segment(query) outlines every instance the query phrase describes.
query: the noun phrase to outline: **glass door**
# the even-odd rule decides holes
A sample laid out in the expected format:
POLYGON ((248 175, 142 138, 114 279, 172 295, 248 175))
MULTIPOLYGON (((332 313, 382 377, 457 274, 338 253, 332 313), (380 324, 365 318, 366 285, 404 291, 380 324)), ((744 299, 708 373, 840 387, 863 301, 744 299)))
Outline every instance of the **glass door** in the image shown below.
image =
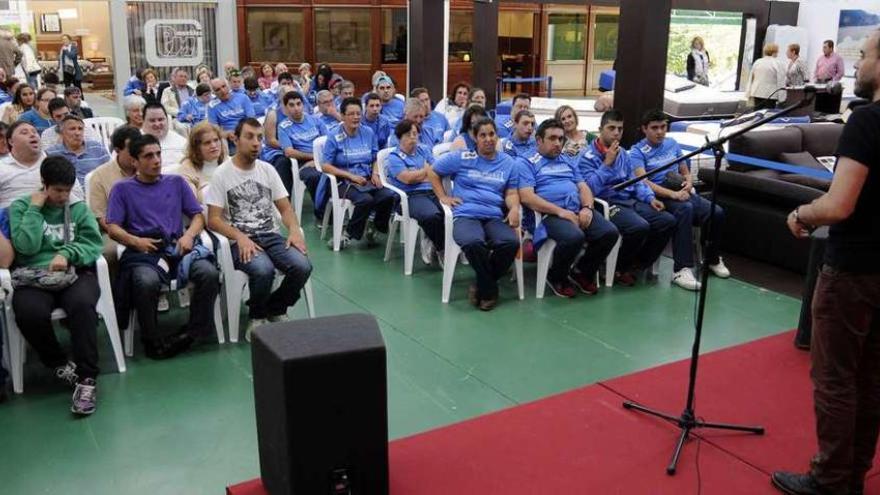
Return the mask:
POLYGON ((579 11, 554 9, 548 16, 546 37, 545 38, 547 44, 545 65, 547 75, 553 77, 553 86, 554 94, 567 95, 583 95, 585 90, 586 72, 586 59, 587 23, 588 15, 586 9, 579 11))
POLYGON ((602 72, 613 68, 617 54, 618 38, 619 8, 597 7, 590 7, 590 31, 587 64, 587 94, 594 95, 599 93, 599 79, 602 72))
MULTIPOLYGON (((501 60, 502 77, 507 78, 528 78, 534 76, 536 58, 534 52, 534 22, 535 14, 530 12, 510 11, 500 11, 499 16, 498 54, 501 60)), ((536 84, 521 84, 513 83, 504 85, 503 92, 505 97, 520 91, 536 94, 540 86, 536 84)))

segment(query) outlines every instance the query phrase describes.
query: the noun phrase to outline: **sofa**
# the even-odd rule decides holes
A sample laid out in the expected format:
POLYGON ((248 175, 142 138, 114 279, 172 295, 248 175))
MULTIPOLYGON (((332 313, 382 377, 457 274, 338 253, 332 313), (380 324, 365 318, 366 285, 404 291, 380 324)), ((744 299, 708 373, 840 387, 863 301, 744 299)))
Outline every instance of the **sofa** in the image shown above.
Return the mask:
MULTIPOLYGON (((812 201, 827 191, 830 180, 760 168, 730 160, 727 168, 719 173, 718 203, 725 209, 726 217, 721 250, 740 255, 800 273, 806 273, 809 256, 810 243, 795 239, 788 230, 786 223, 787 216, 797 206, 812 201)), ((770 130, 752 131, 729 142, 729 153, 737 154, 825 170, 814 158, 833 155, 842 131, 843 124, 799 124, 770 130)), ((700 179, 710 186, 714 181, 713 170, 703 167, 699 172, 700 179)))

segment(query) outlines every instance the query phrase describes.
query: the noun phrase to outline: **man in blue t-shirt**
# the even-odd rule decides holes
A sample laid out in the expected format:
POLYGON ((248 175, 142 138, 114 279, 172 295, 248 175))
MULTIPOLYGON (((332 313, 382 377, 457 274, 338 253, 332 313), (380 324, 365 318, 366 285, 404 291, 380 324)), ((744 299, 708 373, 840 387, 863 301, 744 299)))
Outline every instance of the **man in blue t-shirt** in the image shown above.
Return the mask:
MULTIPOLYGON (((423 105, 417 98, 411 98, 406 101, 404 119, 414 122, 420 128, 419 137, 419 146, 425 148, 428 152, 432 152, 434 146, 440 142, 440 138, 437 137, 432 128, 424 125, 426 113, 423 105)), ((392 147, 398 145, 397 136, 393 134, 389 137, 387 147, 392 147)))
POLYGON ((382 76, 377 79, 376 86, 376 91, 381 100, 382 107, 381 112, 389 121, 391 125, 394 125, 403 118, 404 110, 404 102, 397 98, 394 84, 390 77, 386 76, 382 76))
POLYGON ((249 117, 255 117, 255 112, 251 101, 245 94, 232 92, 226 79, 216 77, 211 83, 212 90, 216 98, 208 103, 208 122, 217 125, 221 128, 228 143, 230 154, 234 154, 235 148, 234 139, 234 131, 239 121, 249 117))
POLYGON ((511 111, 509 115, 498 115, 494 118, 498 127, 498 134, 500 138, 507 138, 513 132, 515 124, 515 118, 518 113, 524 110, 530 110, 531 99, 530 95, 523 93, 519 93, 513 97, 511 111))
POLYGON ((502 150, 506 153, 513 157, 518 157, 527 158, 533 156, 537 151, 537 141, 533 134, 535 123, 535 116, 528 110, 522 110, 517 113, 512 121, 515 124, 512 133, 506 138, 502 140, 502 150))
POLYGON ((212 100, 211 86, 205 83, 200 83, 195 90, 195 96, 189 98, 181 105, 177 115, 177 121, 181 123, 193 126, 203 121, 207 118, 208 103, 212 100))
POLYGON ((253 105, 256 118, 257 117, 265 117, 267 109, 273 102, 273 98, 270 96, 263 93, 256 78, 256 77, 251 76, 244 79, 244 92, 253 105))
MULTIPOLYGON (((200 245, 199 237, 205 225, 202 208, 186 181, 179 175, 163 175, 160 143, 153 135, 143 135, 129 143, 129 153, 134 161, 137 173, 134 177, 119 181, 111 188, 105 220, 110 238, 126 247, 119 261, 119 271, 115 293, 117 307, 135 309, 147 357, 154 359, 169 358, 185 350, 197 339, 215 335, 213 310, 219 291, 219 274, 209 250, 200 245), (188 323, 172 336, 161 335, 158 324, 157 306, 161 289, 174 279, 184 288, 189 281, 194 284, 188 323), (190 225, 184 230, 183 217, 190 218, 190 225)), ((128 320, 119 321, 121 327, 126 327, 128 320)))
POLYGON ((614 190, 615 186, 634 177, 633 164, 626 150, 621 147, 619 142, 623 129, 623 116, 618 110, 610 110, 602 115, 600 126, 600 136, 587 147, 578 163, 581 174, 595 196, 609 202, 611 206, 610 219, 617 227, 622 237, 622 242, 617 261, 615 281, 624 286, 635 285, 636 272, 649 268, 660 255, 674 232, 678 219, 666 211, 664 205, 644 182, 638 182, 624 189, 614 190))
MULTIPOLYGON (((711 203, 694 192, 690 170, 687 162, 680 162, 677 167, 653 174, 645 182, 653 192, 665 205, 667 211, 680 220, 673 235, 673 249, 674 269, 672 282, 679 286, 688 290, 698 290, 700 285, 693 272, 695 262, 693 250, 693 226, 704 226, 709 219, 711 203)), ((675 140, 666 136, 668 128, 668 119, 661 110, 651 110, 646 113, 642 120, 642 131, 646 137, 631 147, 630 152, 635 174, 641 176, 669 163, 684 154, 675 140)), ((711 232, 711 249, 706 252, 712 273, 721 278, 727 278, 731 275, 719 255, 717 249, 720 244, 724 213, 720 206, 716 205, 711 232)))
POLYGON ((324 125, 329 133, 335 132, 338 128, 342 119, 340 111, 335 104, 333 94, 327 90, 322 90, 317 93, 316 98, 319 113, 318 118, 324 125))
POLYGON ((376 137, 379 149, 384 149, 387 145, 389 137, 392 135, 393 125, 386 116, 381 113, 382 109, 382 104, 379 95, 375 93, 368 93, 364 100, 364 114, 361 124, 370 128, 376 137))
POLYGON ((291 192, 293 179, 290 159, 297 160, 300 180, 304 182, 314 202, 316 191, 321 175, 314 166, 313 146, 314 140, 321 136, 327 135, 327 130, 323 123, 313 116, 305 114, 304 103, 304 98, 299 92, 291 91, 283 96, 283 101, 288 118, 281 120, 277 127, 277 136, 282 152, 272 162, 288 191, 291 192))
POLYGON ((424 105, 426 113, 426 117, 424 121, 424 125, 431 128, 438 139, 442 142, 446 131, 450 130, 450 124, 446 117, 443 113, 432 110, 432 104, 430 95, 427 89, 423 87, 413 89, 410 94, 412 98, 416 98, 424 105))
POLYGON ((537 213, 544 214, 542 222, 535 230, 535 243, 538 249, 546 236, 558 243, 553 252, 553 261, 547 275, 547 284, 556 295, 562 297, 574 297, 578 290, 589 295, 594 295, 600 290, 596 281, 598 269, 615 245, 619 237, 617 228, 602 215, 594 211, 592 192, 583 179, 576 164, 561 156, 565 130, 557 119, 547 119, 539 127, 537 133, 538 150, 533 156, 519 158, 519 192, 522 203, 537 213), (582 249, 583 253, 576 265, 572 266, 582 249))

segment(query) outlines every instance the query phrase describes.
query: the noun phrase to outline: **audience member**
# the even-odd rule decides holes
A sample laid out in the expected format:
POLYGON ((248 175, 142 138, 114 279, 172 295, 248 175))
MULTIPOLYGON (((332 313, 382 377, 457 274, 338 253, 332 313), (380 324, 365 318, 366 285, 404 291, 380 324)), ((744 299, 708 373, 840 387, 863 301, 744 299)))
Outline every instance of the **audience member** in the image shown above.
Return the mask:
POLYGON ((340 182, 340 195, 353 203, 354 209, 341 242, 343 248, 349 245, 352 240, 360 240, 364 235, 368 245, 373 245, 375 238, 375 232, 387 233, 389 220, 394 206, 396 195, 382 186, 376 161, 379 143, 371 129, 361 124, 361 102, 356 98, 349 98, 342 102, 343 124, 336 130, 330 132, 324 146, 321 161, 323 171, 337 177, 340 182), (372 213, 374 217, 373 221, 368 221, 372 213))
POLYGON ((276 79, 275 73, 273 67, 271 63, 265 63, 261 65, 260 74, 258 81, 260 88, 264 90, 269 90, 272 86, 276 79))
MULTIPOLYGON (((50 101, 48 107, 53 125, 42 132, 40 140, 43 149, 45 150, 61 142, 61 124, 63 120, 67 115, 72 113, 65 99, 57 97, 50 101)), ((97 131, 90 125, 84 125, 84 136, 86 140, 96 141, 101 142, 101 138, 97 131)), ((74 85, 70 87, 79 90, 74 85)))
MULTIPOLYGON (((513 122, 514 126, 509 137, 502 140, 502 150, 512 157, 519 157, 527 159, 534 156, 537 151, 538 144, 534 135, 535 119, 534 115, 528 109, 518 111, 515 116, 510 122, 513 122)), ((558 120, 553 119, 555 124, 562 125, 558 120)), ((563 134, 563 143, 565 141, 563 134)))
POLYGON ((36 98, 36 94, 33 88, 26 84, 22 83, 15 90, 13 99, 11 103, 5 107, 3 114, 0 120, 8 125, 10 125, 19 119, 20 116, 31 109, 35 104, 36 98))
POLYGON ((230 239, 235 267, 248 274, 250 297, 248 301, 250 323, 245 335, 248 342, 253 329, 269 321, 285 321, 287 309, 296 303, 313 267, 307 257, 307 248, 298 223, 281 180, 271 165, 258 159, 262 138, 262 127, 255 118, 246 118, 238 124, 234 134, 239 145, 236 154, 221 165, 213 175, 207 197, 210 229, 230 239), (281 235, 274 216, 277 210, 288 233, 286 239, 281 235), (271 292, 277 269, 285 276, 278 289, 271 292))
POLYGON ((8 75, 14 74, 16 66, 21 57, 21 52, 14 40, 12 33, 5 29, 0 30, 0 69, 3 69, 4 73, 8 75))
POLYGON ((396 92, 394 84, 390 77, 386 75, 378 78, 375 85, 375 89, 381 100, 382 106, 381 114, 388 118, 390 124, 393 125, 403 118, 404 110, 404 103, 400 99, 396 98, 396 92))
POLYGON ((623 116, 618 110, 612 110, 602 114, 599 138, 589 145, 579 160, 580 172, 594 195, 607 201, 612 205, 611 219, 623 237, 617 261, 615 281, 624 286, 633 286, 636 281, 636 273, 649 268, 660 255, 671 237, 679 220, 665 210, 665 206, 644 182, 638 182, 622 190, 613 190, 614 186, 634 177, 634 165, 626 150, 621 147, 619 141, 623 131, 623 116))
POLYGON ((6 139, 6 133, 9 127, 9 126, 2 122, 0 122, 0 165, 10 154, 9 145, 6 139))
POLYGON ((142 96, 131 94, 133 95, 126 96, 123 101, 123 108, 124 108, 126 124, 140 129, 143 125, 143 109, 146 104, 146 100, 142 96))
POLYGON ((576 111, 570 105, 562 105, 555 110, 554 118, 564 126, 565 138, 563 148, 563 154, 570 157, 576 157, 581 155, 591 141, 590 136, 584 131, 578 129, 579 123, 576 111))
POLYGON ((492 119, 482 117, 474 121, 471 131, 477 144, 476 151, 464 150, 452 151, 441 157, 429 171, 433 189, 440 202, 452 208, 454 218, 453 237, 464 253, 477 278, 476 285, 471 285, 468 294, 471 304, 484 311, 494 310, 498 301, 498 280, 509 271, 519 248, 519 241, 516 229, 520 228, 520 203, 517 188, 518 180, 516 163, 507 154, 496 152, 497 142, 496 125, 492 119), (453 191, 446 191, 440 179, 445 177, 451 178, 454 184, 453 191))
MULTIPOLYGON (((364 100, 364 112, 362 124, 371 129, 376 137, 379 149, 384 149, 393 130, 393 125, 390 120, 386 116, 382 114, 382 101, 378 94, 372 92, 367 94, 364 100)), ((334 130, 327 127, 330 131, 334 130)))
POLYGON ((96 308, 100 293, 94 266, 101 252, 101 238, 97 223, 85 203, 72 201, 71 191, 76 181, 76 173, 72 164, 61 156, 46 158, 40 166, 42 188, 14 201, 9 210, 11 239, 16 251, 16 268, 12 273, 14 291, 12 299, 16 323, 24 338, 36 352, 43 364, 54 371, 56 378, 65 384, 74 387, 71 410, 75 415, 90 415, 96 410, 96 379, 99 373, 97 342, 98 317, 96 308), (65 326, 71 333, 72 362, 61 347, 54 332, 51 315, 55 308, 62 308, 67 316, 65 326))
POLYGON ((110 160, 107 148, 100 142, 86 140, 84 136, 84 122, 77 116, 69 114, 62 119, 60 124, 61 132, 61 143, 48 147, 45 153, 49 156, 62 155, 75 166, 78 185, 83 186, 86 174, 110 160))
POLYGON ((82 93, 81 89, 75 86, 66 87, 63 92, 64 98, 71 113, 77 115, 83 119, 92 118, 94 117, 94 113, 92 109, 85 106, 83 106, 82 93))
POLYGON ((249 77, 244 80, 244 93, 251 102, 253 106, 256 117, 264 117, 266 114, 266 109, 272 102, 272 97, 264 94, 260 89, 258 81, 255 77, 249 77))
POLYGON ((340 114, 340 110, 334 104, 334 99, 332 93, 328 90, 322 90, 317 93, 316 98, 319 114, 319 119, 325 126, 329 132, 333 132, 339 127, 342 117, 340 114))
POLYGON ((244 93, 244 78, 240 70, 235 68, 228 72, 228 82, 230 91, 234 93, 244 93))
POLYGON ((424 121, 424 125, 431 128, 436 136, 442 141, 445 132, 450 129, 450 123, 446 118, 444 114, 438 111, 432 110, 430 94, 426 88, 419 87, 412 90, 410 94, 412 98, 417 98, 425 107, 425 111, 427 116, 424 121))
POLYGON ((280 153, 273 159, 272 163, 290 195, 293 179, 290 159, 295 159, 298 163, 300 180, 304 182, 314 201, 321 174, 314 166, 313 143, 320 136, 328 135, 326 127, 315 117, 304 112, 304 98, 300 93, 292 91, 284 95, 283 99, 287 117, 281 120, 277 127, 277 131, 280 153))
POLYGON ((187 140, 180 135, 169 129, 169 120, 166 112, 163 106, 157 102, 148 102, 145 106, 143 112, 144 123, 142 129, 142 133, 154 136, 160 142, 162 164, 163 168, 178 166, 183 158, 187 145, 187 140))
POLYGON ((460 82, 453 86, 450 96, 438 104, 435 110, 443 112, 452 129, 458 132, 455 125, 462 117, 464 112, 468 105, 468 96, 470 92, 470 85, 465 82, 460 82), (442 111, 440 107, 443 103, 442 111))
POLYGON ((211 86, 206 83, 199 83, 195 89, 195 95, 184 102, 181 106, 177 113, 177 118, 178 122, 188 124, 193 126, 207 119, 208 104, 212 98, 212 93, 211 86))
POLYGON ((515 124, 514 118, 521 110, 530 110, 531 98, 527 93, 519 93, 513 97, 512 102, 511 111, 509 115, 497 115, 495 120, 499 130, 498 138, 508 138, 513 131, 515 124))
POLYGON ((139 96, 143 96, 145 85, 143 81, 143 69, 136 69, 134 74, 128 80, 123 90, 123 96, 135 95, 139 96))
POLYGON ((486 107, 487 100, 485 92, 482 88, 472 87, 470 90, 468 97, 468 105, 472 105, 476 104, 484 108, 486 107))
POLYGON ((186 152, 178 172, 186 181, 200 203, 204 203, 204 189, 208 186, 215 171, 228 157, 222 136, 222 132, 218 126, 206 122, 202 122, 194 127, 189 134, 186 152))
POLYGON ((165 90, 169 86, 167 82, 160 82, 156 73, 153 69, 145 69, 142 74, 144 83, 144 88, 141 96, 145 99, 147 103, 161 103, 162 96, 165 90))
POLYGON ((216 98, 208 102, 208 121, 213 124, 218 125, 223 131, 230 153, 234 153, 235 146, 233 136, 235 128, 242 119, 255 116, 253 106, 246 95, 232 92, 225 78, 217 78, 211 81, 212 89, 216 98))
POLYGON ((47 129, 54 125, 48 107, 50 101, 56 97, 55 91, 47 88, 40 88, 36 94, 36 103, 31 109, 19 116, 19 119, 30 123, 35 126, 40 134, 47 129))
POLYGON ((484 107, 477 105, 470 105, 464 113, 459 124, 456 128, 459 133, 452 143, 451 148, 453 150, 465 148, 471 151, 476 151, 477 148, 475 138, 472 131, 472 123, 483 117, 489 117, 484 107))
POLYGON ((171 116, 176 118, 182 106, 194 96, 194 93, 188 84, 189 78, 188 72, 183 68, 178 67, 173 70, 172 75, 172 83, 163 92, 160 100, 166 111, 171 116))
POLYGON ((110 237, 126 248, 119 260, 119 269, 114 290, 114 300, 121 329, 127 327, 129 311, 135 310, 146 355, 152 359, 170 358, 189 348, 194 341, 215 334, 213 309, 219 290, 219 272, 215 265, 212 252, 200 243, 200 235, 205 225, 202 207, 182 177, 162 174, 161 148, 158 140, 153 135, 144 135, 131 141, 128 151, 135 164, 136 176, 116 182, 111 190, 105 220, 110 237), (187 287, 187 281, 193 284, 189 320, 185 326, 171 335, 162 335, 158 326, 158 307, 160 291, 176 278, 179 288, 187 287), (189 227, 184 230, 182 216, 190 219, 189 227))
MULTIPOLYGON (((427 151, 432 152, 434 146, 442 141, 442 136, 436 136, 432 128, 425 126, 424 123, 426 116, 426 111, 424 106, 417 98, 409 98, 405 103, 404 118, 415 123, 420 130, 419 137, 419 145, 427 149, 427 151)), ((387 147, 396 146, 398 143, 396 134, 392 134, 388 140, 387 147)))
MULTIPOLYGON (((11 235, 9 231, 8 218, 8 213, 6 209, 0 209, 0 268, 8 269, 14 260, 14 250, 9 239, 11 235)), ((0 403, 5 402, 9 397, 10 390, 7 370, 0 364, 0 403)), ((0 331, 6 333, 5 321, 0 318, 0 331)), ((4 355, 2 347, 3 338, 0 338, 0 355, 4 355)))
MULTIPOLYGON (((540 125, 537 132, 537 152, 531 156, 523 156, 519 161, 519 193, 522 203, 533 211, 544 215, 540 225, 535 228, 534 243, 538 249, 545 238, 553 239, 556 243, 546 281, 547 285, 557 296, 570 298, 575 296, 578 290, 587 295, 598 294, 597 273, 599 268, 617 242, 619 235, 615 226, 594 210, 594 200, 592 192, 584 180, 576 163, 562 155, 564 132, 562 124, 554 119, 548 119, 540 125), (584 255, 576 259, 582 250, 584 255)), ((528 110, 521 110, 520 115, 528 110)))

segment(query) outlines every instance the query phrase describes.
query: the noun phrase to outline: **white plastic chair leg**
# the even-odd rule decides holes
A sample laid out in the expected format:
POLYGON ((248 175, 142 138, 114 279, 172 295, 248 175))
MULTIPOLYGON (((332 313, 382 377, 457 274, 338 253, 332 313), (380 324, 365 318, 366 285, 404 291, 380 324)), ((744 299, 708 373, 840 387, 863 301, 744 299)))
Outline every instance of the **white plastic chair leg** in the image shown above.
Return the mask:
POLYGON ((13 391, 17 394, 23 393, 23 369, 24 361, 23 359, 25 350, 24 345, 24 339, 19 330, 15 321, 12 311, 7 309, 7 325, 4 346, 8 349, 9 361, 9 370, 13 385, 13 391))
POLYGON ((104 321, 105 326, 109 336, 117 365, 117 368, 120 373, 126 372, 126 368, 125 359, 122 342, 119 333, 119 328, 112 296, 112 288, 110 282, 108 267, 104 258, 99 258, 96 264, 97 277, 100 291, 100 295, 96 309, 104 321))
POLYGON ((518 296, 520 300, 524 300, 524 285, 523 262, 522 257, 518 256, 515 260, 515 268, 517 280, 518 296))
POLYGON ((227 304, 229 335, 229 341, 232 343, 237 343, 240 329, 240 314, 244 287, 247 282, 247 276, 242 272, 233 269, 228 275, 228 282, 226 285, 227 304))
POLYGON ((342 207, 341 202, 334 201, 332 206, 333 216, 333 236, 332 240, 333 246, 333 251, 337 252, 340 250, 342 233, 344 225, 344 221, 345 209, 342 207))
POLYGON ((310 318, 315 318, 314 299, 312 288, 311 280, 306 282, 303 288, 303 295, 306 303, 307 309, 308 314, 310 318))
POLYGON ((540 248, 537 255, 537 268, 536 291, 536 298, 541 300, 544 296, 547 277, 553 258, 553 254, 557 243, 551 239, 547 239, 540 248))
MULTIPOLYGON (((401 222, 398 217, 395 216, 391 221, 389 227, 387 238, 386 247, 384 257, 384 262, 388 262, 391 257, 391 253, 397 231, 400 226, 401 222)), ((405 239, 406 235, 405 227, 400 235, 405 239)))
POLYGON ((614 246, 605 260, 605 285, 609 288, 613 286, 618 256, 622 241, 619 237, 614 246))
POLYGON ((225 343, 225 334, 223 324, 223 320, 221 306, 221 296, 218 294, 215 300, 214 309, 214 321, 218 342, 221 344, 225 343))
POLYGON ((332 206, 329 202, 325 207, 325 211, 323 216, 321 234, 320 240, 324 240, 325 239, 329 223, 329 219, 332 213, 332 206))
POLYGON ((418 244, 419 226, 416 220, 411 219, 406 223, 402 224, 402 228, 404 232, 404 275, 412 275, 414 261, 415 251, 418 244))
POLYGON ((456 265, 461 251, 460 247, 456 244, 447 236, 446 248, 444 252, 444 266, 442 288, 442 303, 449 303, 452 284, 456 265))

